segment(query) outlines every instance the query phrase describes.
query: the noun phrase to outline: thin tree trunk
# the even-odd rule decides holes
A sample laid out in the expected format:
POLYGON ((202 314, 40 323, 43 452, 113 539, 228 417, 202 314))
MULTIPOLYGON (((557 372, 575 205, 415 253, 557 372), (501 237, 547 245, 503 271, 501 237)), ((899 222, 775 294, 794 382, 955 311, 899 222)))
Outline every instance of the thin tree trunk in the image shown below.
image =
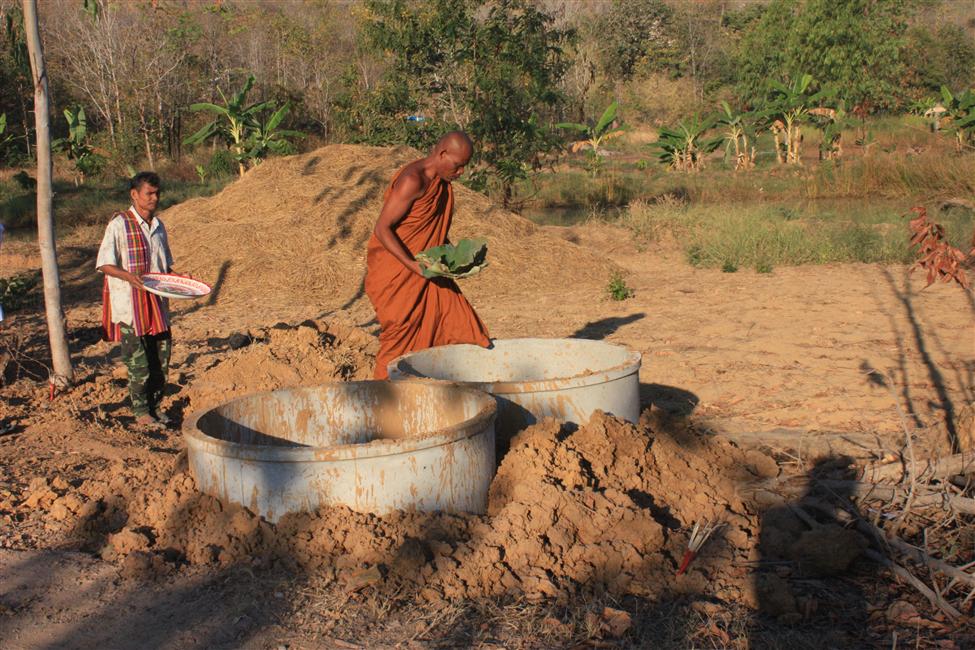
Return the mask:
POLYGON ((65 318, 61 303, 59 270, 57 263, 52 202, 52 167, 49 124, 48 84, 38 22, 36 0, 23 0, 25 30, 33 75, 35 106, 37 170, 37 206, 38 238, 42 264, 43 283, 46 313, 53 367, 52 384, 61 388, 71 383, 73 375, 67 340, 65 318))
POLYGON ((145 111, 144 106, 140 105, 139 111, 140 115, 140 127, 143 134, 145 147, 149 169, 155 171, 154 157, 153 156, 149 135, 149 131, 145 116, 145 111))

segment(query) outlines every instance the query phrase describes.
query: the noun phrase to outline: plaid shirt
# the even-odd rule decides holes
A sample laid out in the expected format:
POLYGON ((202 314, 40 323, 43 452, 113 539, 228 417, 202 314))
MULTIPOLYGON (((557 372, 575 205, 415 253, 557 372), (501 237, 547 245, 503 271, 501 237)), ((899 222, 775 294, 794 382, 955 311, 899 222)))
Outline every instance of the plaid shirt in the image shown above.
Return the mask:
MULTIPOLYGON (((128 245, 123 218, 116 216, 108 225, 99 249, 95 268, 105 265, 112 265, 128 270, 128 245)), ((169 273, 173 262, 164 225, 158 216, 153 218, 151 225, 145 222, 140 215, 137 220, 149 245, 149 272, 160 273, 169 273)), ((112 277, 108 277, 111 306, 112 322, 133 325, 133 309, 131 285, 126 281, 112 277)), ((168 300, 161 299, 162 308, 168 311, 168 300)), ((139 215, 133 206, 128 209, 134 214, 139 215)))

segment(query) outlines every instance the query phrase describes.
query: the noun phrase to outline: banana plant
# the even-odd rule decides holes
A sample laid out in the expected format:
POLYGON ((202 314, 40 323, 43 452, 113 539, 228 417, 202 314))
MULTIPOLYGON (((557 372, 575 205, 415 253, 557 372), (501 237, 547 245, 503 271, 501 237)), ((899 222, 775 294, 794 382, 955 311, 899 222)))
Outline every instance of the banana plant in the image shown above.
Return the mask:
POLYGON ((675 171, 697 172, 704 168, 704 156, 715 151, 724 141, 723 137, 705 139, 704 135, 716 125, 717 118, 713 116, 704 118, 696 115, 678 123, 675 127, 665 127, 660 129, 658 140, 652 145, 659 150, 657 157, 659 161, 675 171))
POLYGON ((842 100, 836 108, 817 107, 807 110, 812 122, 820 131, 822 136, 819 150, 820 160, 834 160, 840 158, 842 154, 842 131, 851 126, 846 113, 842 100))
POLYGON ((259 114, 268 108, 273 106, 273 102, 267 101, 245 105, 247 95, 255 83, 255 76, 249 75, 243 87, 228 100, 223 91, 217 88, 223 102, 223 106, 207 102, 191 104, 189 109, 195 112, 206 111, 215 114, 216 118, 184 140, 184 144, 190 145, 200 143, 212 137, 218 137, 226 143, 238 164, 239 175, 243 176, 246 170, 245 163, 249 158, 248 140, 253 132, 261 128, 258 118, 259 114))
POLYGON ((286 138, 302 138, 306 135, 299 131, 282 129, 278 128, 290 109, 290 103, 286 103, 278 109, 264 122, 258 120, 249 135, 247 141, 247 157, 252 166, 257 166, 270 153, 281 155, 293 152, 294 146, 286 138))
POLYGON ((725 159, 729 158, 733 147, 735 160, 735 171, 746 170, 754 167, 756 154, 755 142, 757 138, 755 132, 756 114, 751 112, 740 113, 733 110, 726 101, 721 101, 721 111, 717 123, 724 128, 722 136, 725 143, 725 159))
POLYGON ((944 116, 947 123, 947 129, 955 135, 957 149, 961 151, 975 147, 975 93, 971 88, 959 95, 953 95, 947 87, 941 86, 942 103, 945 110, 944 116))
POLYGON ((770 90, 764 113, 768 119, 775 143, 776 156, 779 163, 801 165, 802 126, 809 121, 808 109, 817 107, 821 101, 832 96, 836 92, 831 88, 825 88, 814 94, 808 92, 813 83, 812 75, 804 74, 794 79, 789 86, 774 80, 770 82, 770 90))
POLYGON ((574 153, 586 149, 591 173, 595 177, 602 165, 604 159, 600 152, 600 146, 606 141, 621 136, 626 130, 622 127, 611 128, 612 123, 616 120, 618 109, 618 102, 613 101, 604 111, 598 121, 584 124, 567 122, 556 124, 557 128, 566 129, 580 133, 583 137, 575 142, 570 147, 570 151, 574 153))
POLYGON ((63 111, 68 127, 68 137, 56 139, 51 143, 52 149, 65 153, 69 160, 73 161, 76 172, 74 181, 76 186, 84 183, 86 176, 97 173, 104 164, 104 158, 95 151, 88 142, 87 120, 83 107, 78 106, 74 112, 71 108, 67 108, 63 111))

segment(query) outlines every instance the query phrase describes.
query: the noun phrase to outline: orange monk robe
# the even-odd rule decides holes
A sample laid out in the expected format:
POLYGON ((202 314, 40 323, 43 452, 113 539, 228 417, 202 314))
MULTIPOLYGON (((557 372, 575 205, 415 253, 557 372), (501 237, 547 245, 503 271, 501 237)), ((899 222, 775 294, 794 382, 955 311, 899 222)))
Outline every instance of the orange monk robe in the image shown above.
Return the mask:
MULTIPOLYGON (((381 328, 380 347, 376 362, 375 379, 387 379, 387 364, 402 354, 441 345, 465 343, 489 347, 489 336, 486 328, 454 281, 446 278, 426 279, 415 274, 400 263, 379 241, 374 233, 368 243, 365 291, 373 305, 381 328)), ((434 179, 424 195, 414 201, 408 213, 393 229, 410 253, 415 254, 446 242, 452 218, 453 196, 451 184, 440 179, 434 179)), ((384 197, 390 196, 392 182, 384 197)), ((402 171, 392 178, 394 184, 402 171)))

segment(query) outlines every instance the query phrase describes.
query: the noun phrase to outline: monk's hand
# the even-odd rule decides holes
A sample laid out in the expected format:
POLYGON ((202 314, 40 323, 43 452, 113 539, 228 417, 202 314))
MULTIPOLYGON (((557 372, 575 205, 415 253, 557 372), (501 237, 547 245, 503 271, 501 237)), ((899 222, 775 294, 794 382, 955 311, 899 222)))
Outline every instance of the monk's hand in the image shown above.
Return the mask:
POLYGON ((411 264, 407 266, 412 272, 425 279, 430 279, 423 276, 423 268, 417 260, 413 260, 411 264))

